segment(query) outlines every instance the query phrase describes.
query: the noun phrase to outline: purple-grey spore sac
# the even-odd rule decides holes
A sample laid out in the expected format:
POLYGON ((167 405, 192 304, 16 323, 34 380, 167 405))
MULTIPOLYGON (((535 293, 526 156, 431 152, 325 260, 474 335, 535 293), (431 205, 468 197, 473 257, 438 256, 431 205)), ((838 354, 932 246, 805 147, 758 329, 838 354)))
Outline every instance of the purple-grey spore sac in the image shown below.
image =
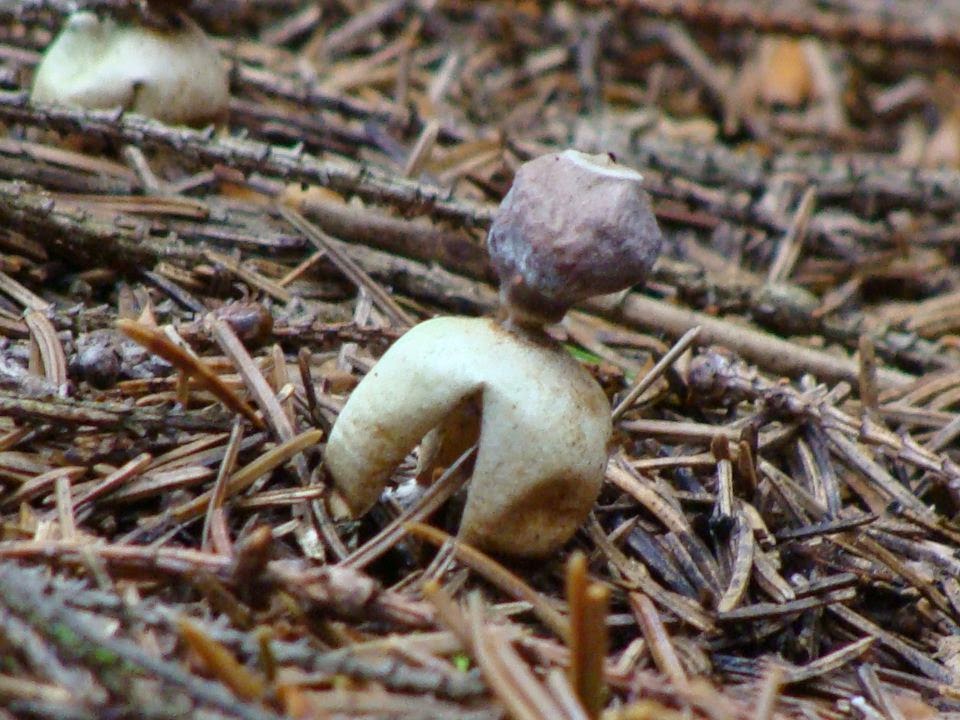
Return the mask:
POLYGON ((535 158, 520 167, 494 218, 487 241, 490 258, 501 283, 501 298, 512 318, 527 325, 558 321, 572 304, 591 296, 615 292, 643 282, 659 253, 663 239, 639 173, 616 162, 608 155, 589 155, 572 149, 535 158))

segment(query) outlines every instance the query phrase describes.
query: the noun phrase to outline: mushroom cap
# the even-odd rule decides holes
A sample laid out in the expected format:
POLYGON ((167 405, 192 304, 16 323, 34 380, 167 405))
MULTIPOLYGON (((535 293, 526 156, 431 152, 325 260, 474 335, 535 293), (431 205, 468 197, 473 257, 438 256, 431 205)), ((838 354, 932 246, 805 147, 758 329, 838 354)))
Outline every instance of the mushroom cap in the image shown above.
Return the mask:
POLYGON ((609 155, 591 155, 572 150, 542 156, 522 165, 495 216, 487 241, 492 263, 501 281, 501 294, 506 304, 524 314, 552 321, 558 320, 569 306, 588 297, 618 291, 643 281, 660 251, 662 237, 639 173, 615 162, 609 155))
POLYGON ((185 16, 179 16, 176 29, 161 29, 118 23, 110 18, 101 18, 90 12, 76 12, 70 16, 61 32, 46 51, 35 76, 31 97, 33 102, 66 105, 91 109, 107 109, 119 107, 169 123, 196 124, 213 120, 225 113, 230 99, 227 74, 216 48, 199 27, 185 16))
POLYGON ((569 539, 590 512, 602 484, 611 429, 609 405, 600 387, 570 355, 550 339, 536 340, 509 331, 489 319, 447 317, 430 320, 413 328, 395 343, 354 390, 331 431, 325 454, 325 465, 354 515, 363 514, 377 500, 393 470, 428 432, 439 425, 466 398, 479 394, 482 409, 479 444, 460 530, 460 537, 483 549, 510 555, 535 557, 549 554, 569 539))

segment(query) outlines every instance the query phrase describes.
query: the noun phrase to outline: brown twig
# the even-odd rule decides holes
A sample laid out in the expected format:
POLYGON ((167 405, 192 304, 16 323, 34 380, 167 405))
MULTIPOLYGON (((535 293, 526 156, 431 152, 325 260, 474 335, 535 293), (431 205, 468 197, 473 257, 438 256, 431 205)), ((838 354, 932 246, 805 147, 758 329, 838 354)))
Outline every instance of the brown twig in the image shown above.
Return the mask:
POLYGON ((576 552, 569 559, 567 565, 566 591, 570 612, 570 663, 569 674, 571 685, 590 718, 598 718, 604 706, 606 693, 604 673, 604 662, 608 649, 608 636, 606 618, 610 594, 609 588, 588 578, 585 555, 576 552))
POLYGON ((264 428, 264 422, 245 401, 241 400, 233 390, 212 370, 199 358, 176 345, 160 330, 126 319, 117 320, 117 328, 129 337, 172 364, 188 376, 193 376, 199 380, 232 411, 242 415, 258 428, 264 428))

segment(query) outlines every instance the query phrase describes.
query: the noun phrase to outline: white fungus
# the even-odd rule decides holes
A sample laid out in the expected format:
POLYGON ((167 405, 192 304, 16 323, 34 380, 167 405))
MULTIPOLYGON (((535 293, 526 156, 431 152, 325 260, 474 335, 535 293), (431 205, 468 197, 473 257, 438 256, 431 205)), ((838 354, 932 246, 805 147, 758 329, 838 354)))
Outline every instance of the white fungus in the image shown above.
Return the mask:
MULTIPOLYGON (((603 475, 611 429, 609 405, 600 387, 570 355, 545 336, 537 340, 518 336, 489 319, 442 317, 419 324, 397 341, 353 392, 334 427, 327 444, 325 462, 353 514, 363 514, 377 500, 393 470, 429 431, 439 425, 462 400, 479 393, 482 410, 479 446, 460 530, 461 538, 484 549, 515 555, 543 556, 570 537, 594 503, 603 475)), ((467 448, 476 438, 463 438, 467 448)))
POLYGON ((69 17, 60 33, 47 50, 35 75, 31 98, 34 103, 63 105, 91 109, 109 109, 118 107, 172 124, 200 124, 222 118, 227 111, 229 91, 227 74, 215 46, 196 24, 181 14, 171 18, 171 28, 156 28, 101 18, 90 12, 76 12, 69 17))
POLYGON ((354 390, 331 431, 325 453, 326 468, 354 516, 363 514, 377 501, 396 467, 422 440, 420 477, 429 480, 434 467, 448 464, 476 441, 478 447, 459 531, 460 538, 484 550, 515 556, 538 557, 552 553, 570 538, 592 509, 602 486, 612 428, 609 403, 595 380, 541 326, 559 319, 571 304, 589 295, 612 292, 642 281, 660 249, 661 237, 639 174, 608 159, 570 151, 541 157, 522 166, 493 223, 488 240, 492 263, 501 280, 501 296, 509 316, 504 326, 488 318, 435 318, 414 327, 393 345, 354 390))

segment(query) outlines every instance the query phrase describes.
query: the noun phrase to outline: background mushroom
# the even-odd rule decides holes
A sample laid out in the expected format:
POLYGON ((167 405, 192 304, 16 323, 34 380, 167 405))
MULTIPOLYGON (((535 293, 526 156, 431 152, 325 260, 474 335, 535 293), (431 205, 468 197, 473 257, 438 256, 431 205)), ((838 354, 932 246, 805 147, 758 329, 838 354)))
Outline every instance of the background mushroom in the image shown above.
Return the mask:
POLYGON ((170 14, 164 27, 148 26, 134 20, 120 22, 110 17, 102 18, 91 12, 76 12, 70 16, 61 32, 47 50, 35 76, 31 96, 32 102, 67 105, 91 109, 106 109, 118 107, 173 124, 202 124, 222 117, 227 111, 229 91, 227 74, 216 48, 199 27, 182 13, 170 14))
POLYGON ((420 471, 426 476, 436 458, 452 458, 478 440, 479 445, 459 535, 477 547, 514 556, 543 556, 565 543, 588 514, 601 488, 611 431, 610 410, 601 388, 569 354, 542 330, 545 322, 559 320, 571 304, 592 294, 612 292, 642 280, 660 249, 661 237, 637 173, 607 158, 568 151, 544 156, 522 166, 492 225, 488 243, 509 320, 502 326, 490 319, 438 318, 420 324, 397 341, 355 389, 331 431, 324 457, 327 469, 354 515, 364 513, 377 499, 396 466, 430 431, 429 455, 420 471), (476 397, 482 414, 479 426, 462 420, 476 397))

